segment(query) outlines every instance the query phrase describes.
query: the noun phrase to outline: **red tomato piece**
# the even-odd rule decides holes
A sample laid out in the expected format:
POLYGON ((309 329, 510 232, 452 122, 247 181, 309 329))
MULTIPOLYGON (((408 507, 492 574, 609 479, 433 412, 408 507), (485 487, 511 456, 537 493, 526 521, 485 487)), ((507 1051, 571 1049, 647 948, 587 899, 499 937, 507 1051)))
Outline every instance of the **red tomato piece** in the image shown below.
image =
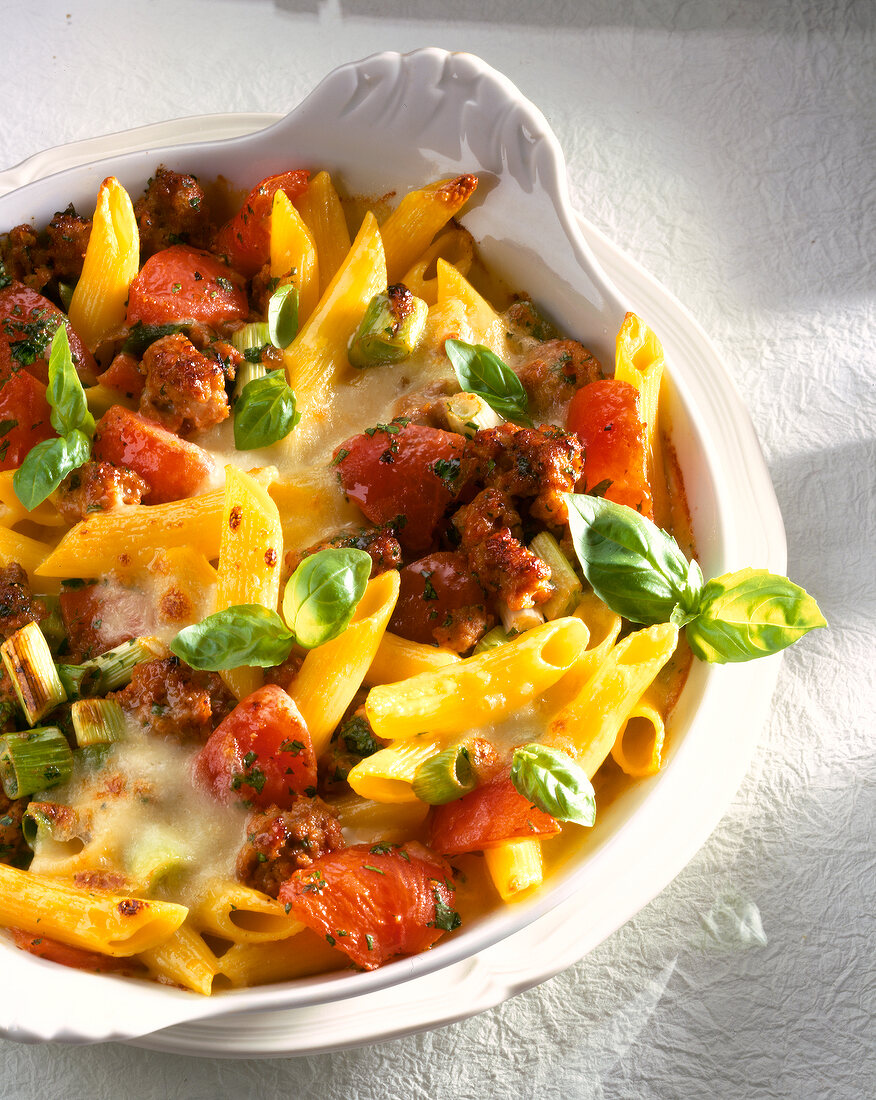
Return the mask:
POLYGON ((60 609, 69 641, 70 657, 65 659, 73 663, 92 658, 135 637, 151 634, 155 628, 155 614, 151 598, 139 589, 96 583, 73 589, 65 589, 60 596, 60 609))
POLYGON ((248 278, 252 278, 270 259, 270 218, 274 195, 279 190, 283 190, 291 202, 307 190, 309 173, 305 170, 294 170, 265 178, 252 190, 235 216, 219 230, 215 243, 216 251, 227 256, 230 264, 248 278))
POLYGON ((125 352, 120 352, 113 359, 109 367, 97 377, 98 383, 118 391, 128 398, 138 398, 145 387, 145 377, 140 371, 135 357, 125 352))
POLYGON ((485 600, 484 592, 473 576, 466 556, 458 552, 436 552, 410 564, 400 571, 400 593, 388 629, 410 640, 430 644, 435 644, 434 629, 445 623, 452 612, 475 606, 483 607, 485 600))
POLYGON ((54 939, 40 935, 35 936, 19 928, 9 929, 17 947, 39 958, 70 967, 94 972, 125 971, 130 972, 139 968, 139 964, 130 958, 117 958, 68 945, 54 939))
POLYGON ((144 503, 157 504, 178 500, 193 495, 213 472, 214 463, 209 453, 195 444, 181 439, 160 425, 122 406, 112 406, 96 425, 93 450, 94 458, 131 468, 147 482, 150 491, 143 498, 144 503))
POLYGON ((403 523, 397 526, 397 538, 407 550, 415 552, 425 550, 432 544, 435 531, 448 506, 462 488, 462 464, 465 442, 462 436, 434 428, 394 421, 351 438, 335 451, 334 458, 345 493, 373 524, 382 525, 403 516, 403 523))
POLYGON ((578 492, 588 492, 605 482, 610 482, 602 493, 606 499, 634 508, 649 518, 653 518, 653 502, 648 480, 645 429, 639 413, 638 390, 628 382, 609 379, 589 383, 576 392, 570 404, 567 417, 567 428, 578 436, 585 450, 583 474, 576 487, 578 492))
POLYGON ((452 855, 495 847, 507 840, 525 839, 537 836, 545 838, 557 835, 561 830, 560 824, 551 816, 532 804, 518 792, 508 776, 499 776, 460 799, 433 808, 430 826, 430 848, 447 855, 452 855))
POLYGON ((196 757, 194 768, 196 779, 220 801, 227 802, 237 798, 259 807, 277 806, 282 809, 290 808, 298 795, 316 792, 316 763, 309 731, 295 703, 283 689, 274 684, 268 684, 249 695, 219 725, 196 757))
POLYGON ((46 386, 25 370, 19 370, 0 383, 0 470, 14 469, 20 465, 32 447, 56 434, 50 423, 51 410, 46 399, 46 386))
MULTIPOLYGON (((67 318, 53 303, 36 291, 20 283, 13 283, 0 291, 0 383, 23 368, 45 385, 48 379, 48 356, 51 343, 60 321, 67 318)), ((68 322, 68 337, 74 364, 80 376, 89 381, 93 380, 97 372, 96 364, 90 352, 68 322)))
POLYGON ((243 278, 211 253, 184 245, 174 245, 155 254, 147 260, 130 286, 127 317, 127 323, 164 324, 192 320, 214 326, 247 319, 249 310, 243 278))
POLYGON ((449 882, 449 869, 444 860, 417 843, 402 846, 361 844, 338 850, 316 859, 311 867, 297 871, 280 887, 278 900, 288 906, 290 914, 345 953, 362 968, 372 970, 398 955, 413 955, 430 947, 446 931, 458 926, 458 917, 452 907, 453 892, 449 882))

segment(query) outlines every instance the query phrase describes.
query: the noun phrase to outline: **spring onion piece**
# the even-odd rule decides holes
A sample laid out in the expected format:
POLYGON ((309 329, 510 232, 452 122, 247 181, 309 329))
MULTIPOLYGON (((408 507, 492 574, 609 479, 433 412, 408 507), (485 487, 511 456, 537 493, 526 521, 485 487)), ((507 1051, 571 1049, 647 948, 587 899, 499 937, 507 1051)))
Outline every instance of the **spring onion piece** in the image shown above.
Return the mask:
POLYGON ((65 312, 69 312, 70 303, 71 303, 76 283, 72 284, 62 281, 58 281, 58 294, 62 307, 65 312))
POLYGON ((25 732, 8 733, 0 736, 0 782, 8 799, 16 799, 66 782, 71 776, 73 765, 73 754, 66 739, 57 727, 44 727, 25 732))
POLYGON ((267 369, 265 365, 259 362, 255 363, 247 361, 240 366, 237 371, 235 380, 234 397, 235 402, 241 397, 244 389, 249 382, 265 377, 267 373, 267 369))
POLYGON ((94 694, 101 695, 120 689, 130 683, 134 667, 140 664, 158 658, 166 657, 169 651, 166 645, 157 638, 150 636, 143 636, 124 642, 96 658, 85 662, 80 667, 97 670, 97 678, 93 688, 94 694))
POLYGON ((259 363, 262 349, 271 345, 270 333, 268 324, 264 322, 247 323, 239 329, 230 334, 229 341, 236 350, 243 354, 246 360, 251 363, 259 363))
POLYGON ((0 654, 28 723, 32 727, 50 711, 68 698, 57 672, 48 643, 38 625, 32 621, 16 632, 0 646, 0 654))
POLYGON ((542 612, 537 608, 524 608, 517 610, 511 610, 504 601, 500 601, 498 607, 502 624, 509 635, 519 634, 545 623, 545 618, 542 612))
POLYGON ((152 825, 140 831, 125 856, 125 863, 128 874, 141 890, 151 889, 168 876, 190 864, 194 858, 191 851, 186 848, 181 839, 175 832, 164 826, 152 825))
POLYGON ((31 801, 24 812, 22 818, 22 833, 26 842, 33 851, 39 836, 52 836, 53 821, 46 809, 51 804, 31 801))
POLYGON ((396 284, 371 299, 358 329, 350 341, 348 348, 348 358, 353 367, 360 369, 399 363, 408 358, 415 348, 423 331, 428 315, 428 307, 424 301, 416 297, 402 284, 396 284))
POLYGON ((476 655, 505 644, 510 640, 509 634, 500 626, 496 626, 481 637, 474 649, 473 654, 476 655))
POLYGON ((66 637, 66 630, 60 608, 60 602, 57 595, 44 595, 40 597, 46 607, 48 614, 40 623, 40 628, 51 649, 55 651, 66 637))
POLYGON ((569 560, 563 552, 554 536, 547 532, 541 532, 532 539, 529 549, 549 565, 551 572, 550 581, 555 590, 553 595, 542 607, 546 620, 551 621, 570 613, 583 591, 583 586, 569 560))
POLYGON ((94 695, 97 680, 99 675, 95 667, 61 664, 56 665, 58 675, 66 693, 68 701, 94 695))
POLYGON ((464 744, 458 744, 429 758, 417 768, 412 785, 413 792, 421 801, 433 805, 441 805, 455 800, 474 790, 477 784, 468 749, 464 744))
POLYGON ((33 800, 29 803, 22 816, 22 833, 27 844, 34 849, 38 843, 48 846, 52 841, 57 846, 77 843, 81 850, 84 831, 78 812, 72 807, 66 804, 33 800))
POLYGON ((479 395, 462 391, 443 400, 445 422, 449 430, 470 438, 474 436, 477 431, 498 426, 503 422, 503 418, 491 408, 489 404, 479 395))
POLYGON ((73 703, 71 709, 71 718, 75 733, 77 745, 81 748, 94 744, 118 741, 124 736, 125 724, 124 712, 116 700, 93 698, 79 700, 73 703))

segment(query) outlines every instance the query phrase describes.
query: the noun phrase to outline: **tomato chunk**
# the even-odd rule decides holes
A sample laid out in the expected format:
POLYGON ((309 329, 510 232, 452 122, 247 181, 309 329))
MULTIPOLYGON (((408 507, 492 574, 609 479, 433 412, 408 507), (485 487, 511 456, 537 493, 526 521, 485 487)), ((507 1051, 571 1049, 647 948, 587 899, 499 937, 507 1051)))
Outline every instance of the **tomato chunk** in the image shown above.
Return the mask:
POLYGON ((265 178, 250 192, 237 214, 219 230, 215 244, 216 251, 227 256, 230 264, 248 278, 253 277, 270 258, 270 218, 274 195, 279 190, 283 190, 291 201, 306 191, 309 173, 305 170, 294 170, 265 178))
POLYGON ((569 405, 567 427, 579 437, 585 449, 583 474, 576 487, 579 492, 592 492, 598 485, 606 499, 634 508, 649 518, 653 518, 653 502, 647 474, 647 450, 644 425, 639 414, 638 391, 628 382, 609 379, 589 383, 577 391, 569 405))
POLYGON ((195 493, 215 469, 210 454, 195 444, 181 439, 163 427, 122 406, 112 406, 96 425, 93 452, 95 458, 131 468, 145 480, 150 490, 143 498, 144 503, 157 504, 183 499, 195 493))
MULTIPOLYGON (((65 316, 52 302, 36 291, 20 283, 14 283, 0 290, 0 383, 23 368, 45 385, 48 379, 48 359, 51 342, 60 322, 66 320, 65 316)), ((78 373, 87 380, 94 380, 97 370, 93 357, 79 337, 68 323, 68 335, 72 358, 78 373)))
POLYGON ((389 626, 390 630, 408 639, 428 644, 439 642, 446 645, 450 639, 444 636, 462 618, 476 620, 476 624, 481 630, 487 621, 484 591, 474 577, 465 555, 458 552, 436 552, 410 564, 400 571, 400 593, 389 626))
POLYGON ((394 523, 400 543, 410 551, 423 551, 431 545, 435 531, 449 504, 459 494, 463 479, 461 472, 465 441, 460 435, 429 427, 409 424, 397 420, 387 425, 380 425, 350 439, 335 451, 334 458, 345 493, 375 525, 394 523))
POLYGON ((130 972, 140 968, 138 963, 130 958, 116 958, 65 944, 59 941, 42 935, 36 936, 17 927, 9 930, 17 947, 37 957, 69 967, 95 972, 123 971, 130 972))
POLYGON ((429 843, 434 850, 449 855, 494 848, 506 840, 556 836, 561 830, 561 826, 553 817, 532 804, 516 790, 509 777, 499 776, 460 799, 434 808, 432 812, 429 843))
POLYGON ((0 383, 0 469, 5 470, 19 467, 32 446, 56 434, 50 423, 50 408, 46 399, 46 386, 25 370, 19 370, 0 383))
POLYGON ((147 260, 130 286, 127 323, 163 324, 192 320, 214 326, 246 319, 249 311, 247 297, 241 276, 210 253, 183 245, 174 245, 155 254, 147 260))
POLYGON ((268 684, 249 695, 218 725, 196 758, 194 769, 195 778, 221 802, 240 799, 264 808, 273 805, 283 809, 291 808, 297 795, 316 792, 316 763, 309 731, 295 703, 283 689, 273 684, 268 684))
POLYGON ((395 956, 415 954, 427 949, 446 931, 458 926, 458 916, 452 908, 453 891, 449 884, 449 868, 443 859, 416 843, 399 846, 380 843, 376 845, 356 845, 321 856, 311 867, 297 871, 280 887, 278 900, 289 907, 289 913, 348 955, 358 966, 372 970, 395 956))
POLYGON ((145 387, 145 377, 139 369, 137 361, 135 357, 125 352, 121 352, 114 357, 109 367, 97 377, 98 383, 118 391, 129 398, 139 397, 145 387))

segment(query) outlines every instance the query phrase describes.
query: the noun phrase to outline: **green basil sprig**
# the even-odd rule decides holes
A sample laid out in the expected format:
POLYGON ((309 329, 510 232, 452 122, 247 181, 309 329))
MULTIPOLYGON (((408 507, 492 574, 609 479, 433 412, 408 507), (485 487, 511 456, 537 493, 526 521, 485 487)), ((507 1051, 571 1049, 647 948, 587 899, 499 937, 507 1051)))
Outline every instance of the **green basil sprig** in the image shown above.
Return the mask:
POLYGON ((235 406, 234 421, 234 436, 236 449, 243 451, 268 446, 283 439, 293 430, 300 420, 295 394, 287 382, 284 370, 274 370, 260 378, 253 379, 245 385, 235 406))
POLYGON ((372 563, 369 554, 357 549, 326 549, 304 559, 287 583, 283 601, 283 618, 276 612, 259 605, 234 605, 180 631, 170 646, 171 652, 195 669, 217 671, 244 666, 268 667, 282 663, 296 644, 310 650, 338 636, 350 622, 367 584, 372 563))
POLYGON ((473 345, 459 340, 447 339, 445 343, 445 351, 453 366, 462 390, 479 396, 504 418, 529 426, 533 423, 528 411, 528 399, 525 389, 514 371, 489 349, 482 345, 473 345))
POLYGON ((95 422, 87 406, 85 393, 74 367, 65 322, 58 326, 51 343, 46 396, 51 409, 51 424, 60 437, 42 441, 30 450, 13 478, 13 488, 21 503, 30 511, 47 499, 68 474, 88 461, 95 422))
POLYGON ((352 547, 321 551, 304 559, 295 571, 286 586, 283 601, 283 616, 300 644, 310 650, 338 636, 347 627, 366 588, 372 565, 371 557, 364 551, 352 547))
POLYGON ((586 826, 592 826, 596 818, 596 805, 594 789, 586 773, 573 759, 561 752, 546 745, 532 743, 515 749, 512 759, 510 778, 517 791, 544 812, 561 821, 569 821, 586 826))
POLYGON ((287 284, 278 288, 273 294, 268 305, 267 318, 269 337, 274 346, 282 350, 291 344, 298 332, 299 291, 293 284, 287 284))
POLYGON ((827 625, 814 599, 787 578, 750 568, 716 578, 704 585, 702 573, 696 561, 688 563, 675 540, 635 510, 600 498, 571 494, 566 496, 572 540, 582 569, 598 597, 614 611, 632 621, 647 624, 671 622, 686 629, 687 640, 696 656, 711 663, 740 662, 779 652, 809 631, 827 625))

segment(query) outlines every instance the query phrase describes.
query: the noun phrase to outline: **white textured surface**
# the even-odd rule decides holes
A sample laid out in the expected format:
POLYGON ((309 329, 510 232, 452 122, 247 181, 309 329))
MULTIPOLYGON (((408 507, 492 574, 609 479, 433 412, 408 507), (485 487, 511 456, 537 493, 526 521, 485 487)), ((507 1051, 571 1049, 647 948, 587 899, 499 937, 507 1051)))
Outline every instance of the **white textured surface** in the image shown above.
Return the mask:
POLYGON ((858 1097, 872 1094, 874 989, 873 731, 876 508, 876 415, 872 257, 875 252, 876 96, 873 4, 842 3, 481 3, 413 0, 400 20, 399 5, 298 0, 146 3, 136 6, 69 2, 0 3, 5 70, 20 66, 27 79, 7 82, 0 129, 0 168, 59 142, 184 114, 286 109, 334 65, 379 49, 432 44, 475 52, 507 74, 544 110, 566 150, 578 206, 680 296, 714 338, 744 391, 769 462, 789 531, 789 573, 817 596, 832 626, 786 656, 771 721, 752 771, 725 820, 693 863, 654 903, 574 969, 476 1019, 428 1035, 350 1052, 289 1061, 212 1063, 118 1047, 76 1049, 3 1046, 0 1096, 110 1097, 124 1080, 144 1097, 316 1095, 329 1098, 401 1096, 688 1097, 858 1097))

